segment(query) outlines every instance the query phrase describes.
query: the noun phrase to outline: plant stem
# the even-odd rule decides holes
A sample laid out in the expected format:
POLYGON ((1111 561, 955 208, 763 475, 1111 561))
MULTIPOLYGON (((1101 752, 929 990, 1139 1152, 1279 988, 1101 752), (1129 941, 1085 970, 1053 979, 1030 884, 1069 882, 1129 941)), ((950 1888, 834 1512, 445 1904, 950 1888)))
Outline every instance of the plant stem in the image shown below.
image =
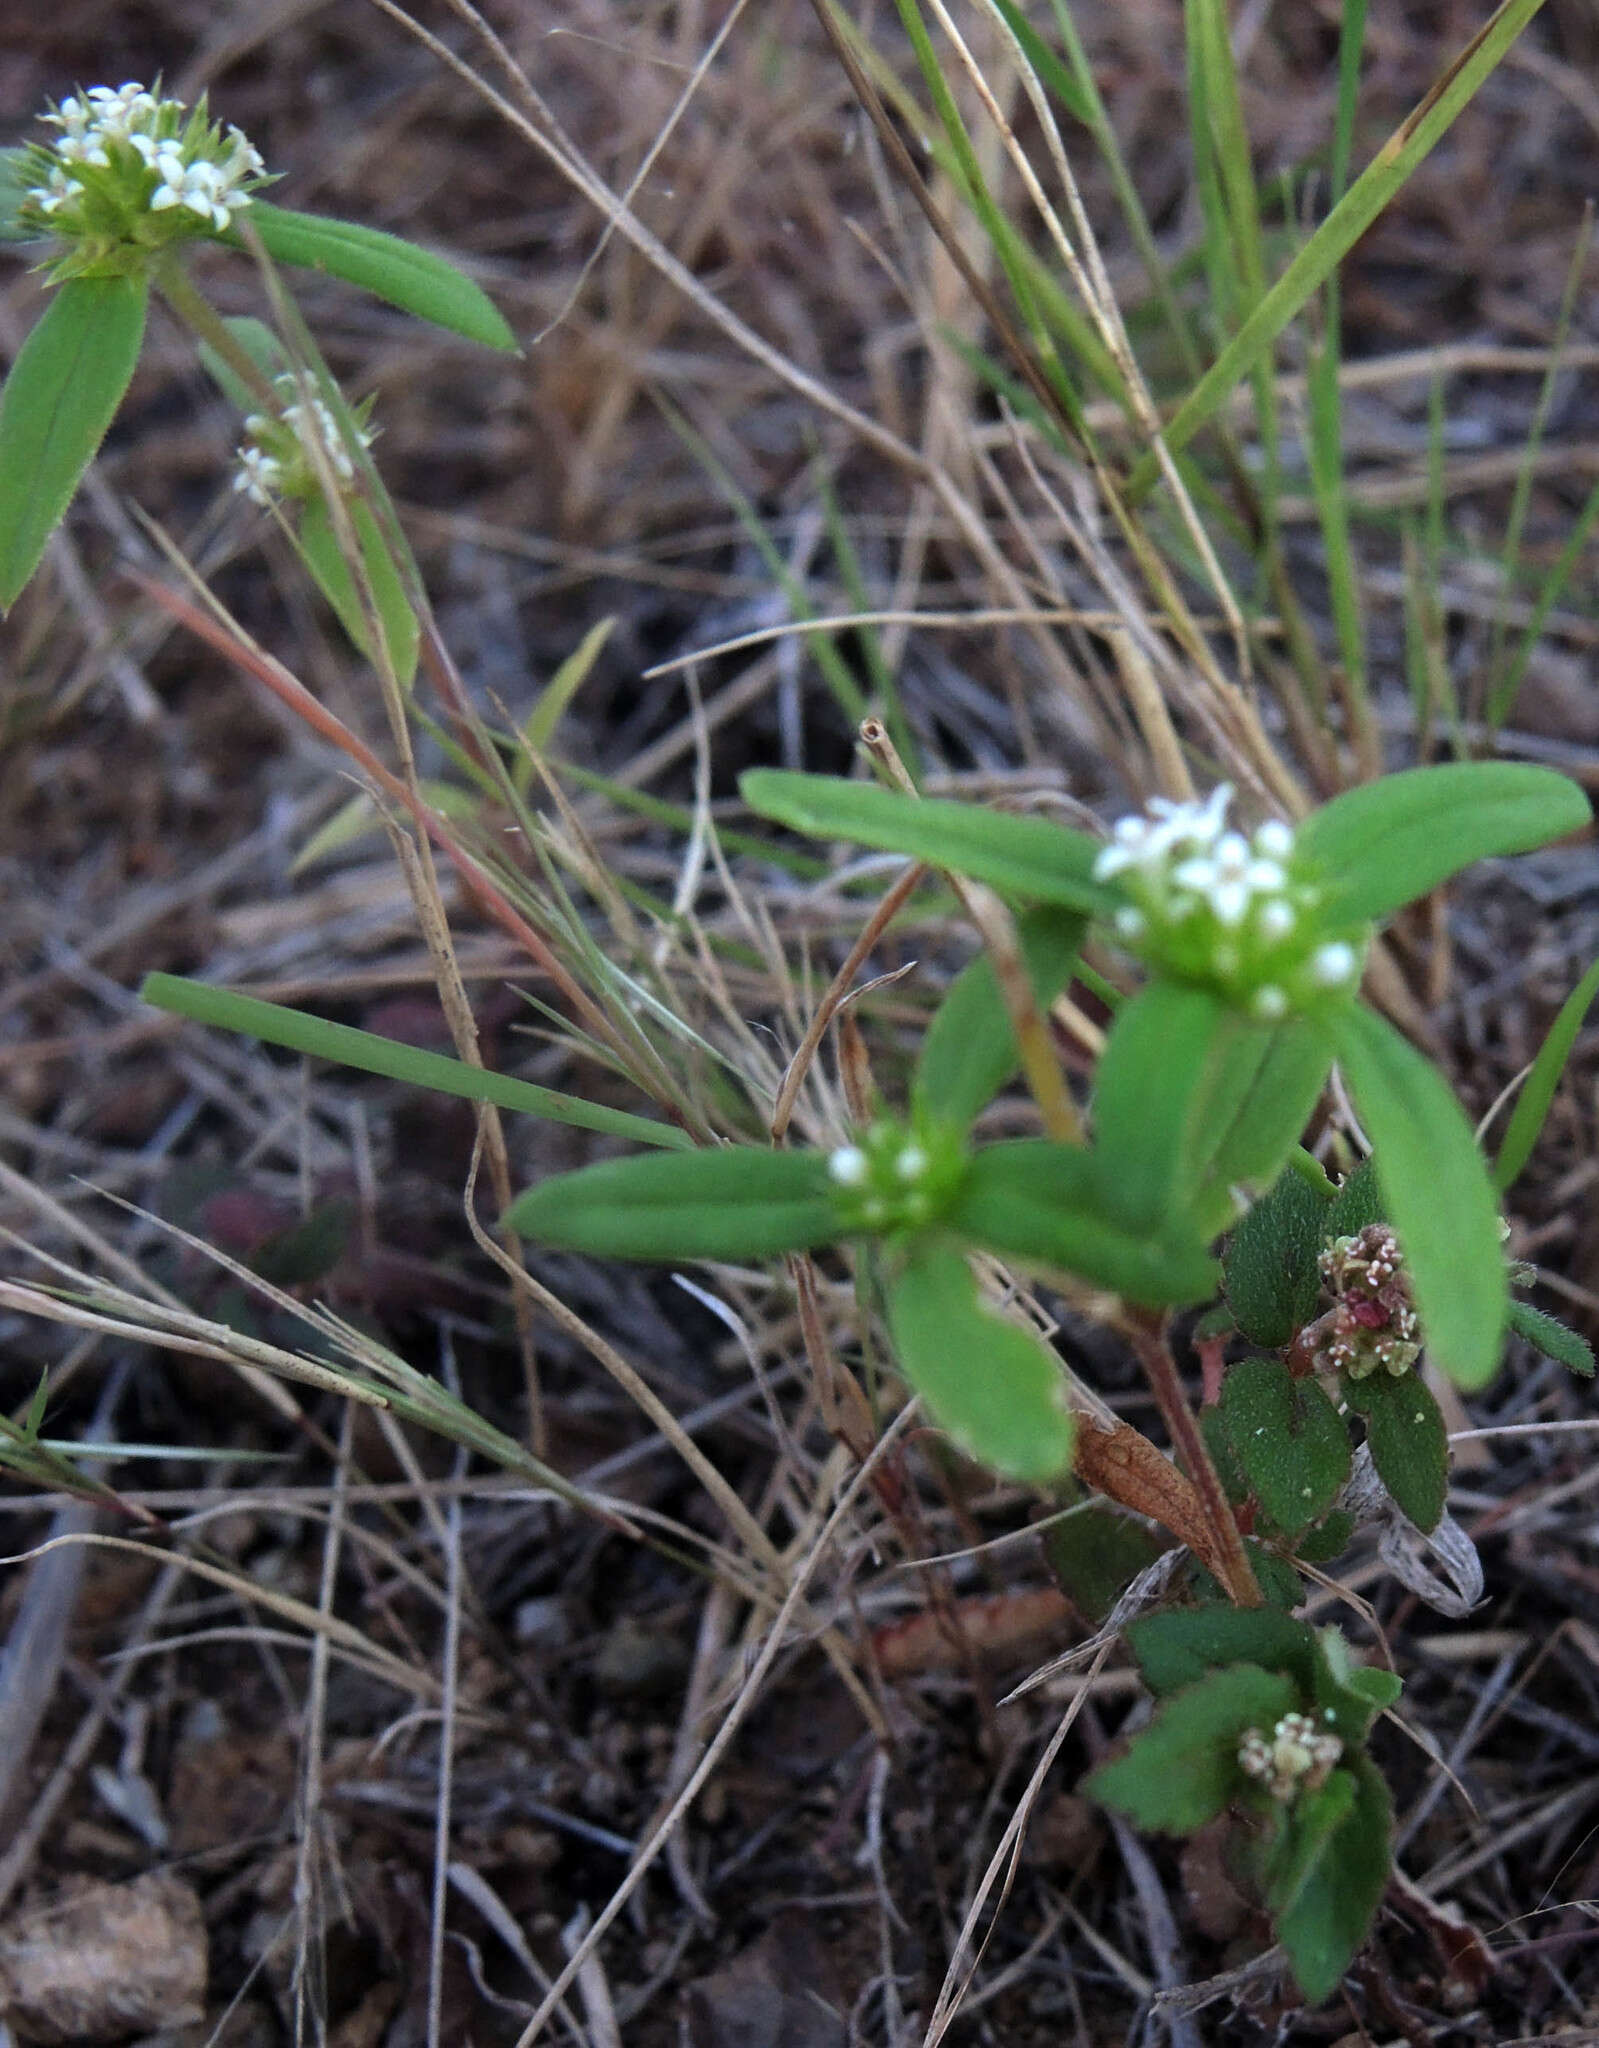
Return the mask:
MULTIPOLYGON (((1082 1119, 1067 1085, 1045 1019, 1036 1002, 1011 919, 1000 899, 991 891, 951 872, 946 877, 985 944, 1015 1035, 1023 1075, 1039 1109, 1049 1136, 1059 1142, 1083 1143, 1082 1119)), ((881 720, 869 718, 859 728, 859 737, 891 786, 912 797, 920 796, 881 720)))
POLYGON ((169 255, 156 267, 155 280, 158 289, 175 315, 239 377, 274 416, 281 410, 282 402, 270 379, 237 340, 209 302, 196 289, 176 257, 169 255))
POLYGON ((1194 1484, 1210 1524, 1216 1555, 1226 1568, 1221 1574, 1226 1592, 1237 1606, 1254 1608, 1265 1603, 1244 1543, 1204 1437, 1188 1404, 1167 1339, 1163 1320, 1135 1315, 1130 1335, 1180 1460, 1194 1484))

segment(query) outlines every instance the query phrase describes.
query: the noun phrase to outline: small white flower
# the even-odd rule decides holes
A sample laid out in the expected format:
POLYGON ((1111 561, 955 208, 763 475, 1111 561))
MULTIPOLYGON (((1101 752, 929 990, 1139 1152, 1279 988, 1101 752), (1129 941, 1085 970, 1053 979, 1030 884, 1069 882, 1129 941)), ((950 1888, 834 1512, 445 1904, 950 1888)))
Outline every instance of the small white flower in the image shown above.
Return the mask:
POLYGON ((864 1151, 856 1146, 848 1145, 836 1149, 829 1157, 828 1170, 830 1178, 842 1187, 858 1187, 865 1182, 868 1171, 868 1162, 864 1151))
POLYGON ((1113 921, 1115 930, 1125 939, 1135 940, 1144 934, 1147 922, 1143 913, 1133 906, 1127 905, 1116 910, 1113 921))
POLYGON ((1278 941, 1286 937, 1293 930, 1297 920, 1293 907, 1285 898, 1277 897, 1267 901, 1262 907, 1258 919, 1259 928, 1263 936, 1272 941, 1278 941))
POLYGON ((1281 820, 1269 819, 1258 827, 1254 836, 1254 844, 1256 852, 1266 858, 1279 861, 1286 860, 1293 850, 1293 834, 1291 828, 1281 820))
POLYGON ((1288 999, 1284 991, 1274 985, 1267 984, 1257 988, 1251 1000, 1251 1007, 1256 1016, 1263 1021, 1272 1022, 1279 1020, 1288 1012, 1288 999))
POLYGON ((1232 928, 1242 924, 1249 905, 1249 893, 1243 880, 1225 879, 1217 882, 1208 893, 1210 906, 1218 922, 1226 927, 1232 928))
POLYGON ((926 1152, 919 1145, 909 1144, 902 1149, 895 1160, 895 1173, 900 1180, 908 1182, 916 1180, 926 1171, 928 1160, 926 1152))
POLYGON ((1257 858, 1250 861, 1245 869, 1243 878, 1251 891, 1257 894, 1269 895, 1286 888, 1287 875, 1281 864, 1273 860, 1257 858))
POLYGON ((1346 984, 1353 976, 1356 966, 1356 956, 1353 946, 1340 941, 1325 944, 1317 948, 1311 957, 1310 966, 1312 977, 1320 987, 1333 988, 1346 984))

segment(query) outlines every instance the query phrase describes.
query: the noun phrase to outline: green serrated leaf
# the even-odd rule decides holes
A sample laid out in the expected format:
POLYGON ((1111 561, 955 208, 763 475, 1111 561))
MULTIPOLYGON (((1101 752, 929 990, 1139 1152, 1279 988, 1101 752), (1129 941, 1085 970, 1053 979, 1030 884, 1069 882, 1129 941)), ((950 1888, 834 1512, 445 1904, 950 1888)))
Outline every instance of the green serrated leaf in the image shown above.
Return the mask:
POLYGON ((1100 1627, 1132 1581, 1171 1548, 1171 1540, 1104 1502, 1089 1502, 1050 1522, 1041 1537, 1047 1563, 1062 1590, 1091 1628, 1100 1627))
POLYGON ((731 1147, 611 1160, 541 1182, 518 1197, 504 1218, 511 1231, 541 1245, 599 1256, 657 1261, 764 1258, 813 1247, 839 1236, 839 1220, 825 1158, 821 1154, 780 1152, 756 1147, 731 1147))
POLYGON ((1373 1142, 1377 1173, 1386 1209, 1403 1248, 1430 1357, 1461 1386, 1473 1390, 1486 1384, 1500 1364, 1509 1300, 1497 1202, 1481 1152, 1461 1107, 1434 1068, 1388 1022, 1358 1003, 1329 1012, 1326 1024, 1359 1115, 1373 1142))
POLYGON ((1292 1905, 1277 1918, 1276 1929, 1301 1990, 1313 2005, 1331 1996, 1367 1935, 1386 1887, 1391 1868, 1392 1808, 1386 1786, 1369 1758, 1357 1751, 1346 1758, 1346 1768, 1355 1781, 1355 1800, 1304 1878, 1292 1905))
POLYGON ((1540 1135, 1560 1079, 1586 1014, 1599 990, 1599 960, 1595 961, 1563 1004, 1532 1065, 1515 1104, 1494 1167, 1494 1183, 1502 1193, 1511 1186, 1526 1165, 1540 1135))
POLYGON ((1350 1474, 1351 1452, 1348 1433, 1335 1408, 1313 1379, 1296 1379, 1281 1360, 1245 1357, 1230 1368, 1223 1385, 1221 1403, 1235 1451, 1265 1512, 1289 1537, 1296 1534, 1330 1507, 1350 1474))
MULTIPOLYGON (((370 508, 358 498, 350 498, 346 508, 359 546, 389 661, 401 686, 409 689, 416 675, 421 631, 390 549, 370 508)), ((360 593, 335 531, 327 507, 319 498, 305 503, 296 538, 301 560, 340 620, 353 645, 376 666, 377 662, 360 593)))
POLYGON ((1247 1662, 1212 1670, 1163 1701, 1150 1724, 1134 1737, 1124 1753, 1091 1773, 1082 1786, 1084 1792, 1147 1831, 1187 1835, 1220 1815, 1244 1787, 1237 1756, 1241 1737, 1248 1729, 1268 1729, 1295 1707, 1295 1685, 1288 1676, 1247 1662))
POLYGON ((1447 1494, 1449 1461, 1447 1428, 1437 1402, 1414 1369, 1396 1377, 1380 1371, 1358 1381, 1344 1381, 1344 1396, 1351 1409, 1365 1418, 1373 1462, 1390 1496, 1411 1521, 1424 1532, 1432 1531, 1441 1519, 1447 1494))
POLYGON ((1368 1157, 1340 1183, 1332 1202, 1325 1212, 1322 1241, 1328 1245, 1338 1238, 1356 1236, 1369 1225, 1389 1221, 1383 1201, 1375 1159, 1368 1157))
MULTIPOLYGON (((969 963, 952 984, 926 1032, 912 1087, 913 1116, 944 1122, 963 1131, 1016 1072, 1019 1058, 1010 1018, 990 959, 985 952, 969 963)), ((1017 937, 1036 1003, 1045 1010, 1070 980, 1087 923, 1080 914, 1046 906, 1023 913, 1017 920, 1017 937)))
POLYGON ((1592 816, 1588 800, 1579 785, 1549 769, 1523 763, 1465 762, 1400 771, 1347 790, 1305 820, 1296 833, 1296 853, 1321 869, 1323 896, 1320 914, 1331 927, 1383 918, 1481 858, 1522 852, 1585 826, 1592 816))
MULTIPOLYGON (((248 209, 248 220, 274 262, 317 269, 354 284, 390 304, 489 347, 510 352, 518 350, 514 334, 494 304, 476 284, 445 259, 397 237, 354 223, 288 211, 256 198, 248 209)), ((243 248, 243 238, 235 229, 221 238, 243 248)))
POLYGON ((693 1138, 676 1126, 590 1102, 353 1027, 333 1023, 287 1007, 185 978, 158 973, 147 975, 140 989, 140 1000, 202 1024, 247 1035, 307 1055, 425 1088, 668 1149, 691 1149, 693 1138))
POLYGON ((135 371, 143 337, 149 284, 144 276, 74 278, 60 285, 16 357, 0 397, 0 613, 7 611, 27 584, 114 417, 135 371))
POLYGON ((1330 1625, 1314 1631, 1314 1659, 1311 1692, 1312 1704, 1322 1724, 1349 1745, 1363 1744, 1378 1713, 1391 1706, 1403 1690, 1398 1675, 1381 1667, 1356 1665, 1342 1630, 1330 1625))
POLYGON ((1323 1565, 1339 1557, 1347 1548, 1353 1537, 1357 1524, 1354 1515, 1345 1509, 1331 1512, 1320 1525, 1303 1536, 1296 1547, 1296 1557, 1305 1564, 1323 1565))
POLYGON ((945 1242, 929 1239, 915 1244, 887 1292, 888 1323, 901 1369, 934 1420, 970 1457, 1014 1479, 1035 1484, 1058 1476, 1070 1466, 1075 1440, 1075 1420, 1068 1404, 1060 1362, 1036 1334, 984 1307, 978 1297, 976 1280, 964 1254, 945 1242))
POLYGON ((746 804, 759 814, 819 838, 836 838, 910 857, 986 883, 1007 894, 1097 915, 1112 915, 1120 899, 1091 877, 1100 844, 1088 836, 1039 818, 1008 814, 950 800, 917 798, 873 784, 778 770, 753 770, 741 777, 740 790, 746 804))
POLYGON ((1265 1348, 1282 1349, 1315 1316, 1321 1285, 1319 1259, 1329 1201, 1297 1173, 1288 1170, 1241 1220, 1231 1235, 1223 1260, 1224 1286, 1230 1308, 1240 1330, 1252 1342, 1265 1348))
POLYGON ((943 1218, 950 1230, 969 1243, 1037 1272, 1074 1275, 1147 1306, 1185 1305, 1207 1299, 1215 1290, 1219 1269, 1202 1243, 1171 1233, 1160 1236, 1129 1230, 1109 1212, 1100 1160, 1082 1148, 1040 1140, 1018 1140, 983 1148, 973 1156, 963 1186, 943 1218))
POLYGON ((1244 1609, 1219 1604, 1149 1615, 1131 1623, 1125 1634, 1150 1690, 1161 1697, 1191 1685, 1208 1671, 1241 1664, 1257 1665, 1290 1678, 1301 1693, 1308 1696, 1313 1689, 1316 1653, 1315 1631, 1275 1607, 1244 1609))
POLYGON ((1508 1325, 1545 1356, 1553 1359, 1581 1377, 1592 1379, 1595 1375, 1595 1358, 1593 1350, 1585 1338, 1565 1324, 1523 1302, 1511 1301, 1508 1325))

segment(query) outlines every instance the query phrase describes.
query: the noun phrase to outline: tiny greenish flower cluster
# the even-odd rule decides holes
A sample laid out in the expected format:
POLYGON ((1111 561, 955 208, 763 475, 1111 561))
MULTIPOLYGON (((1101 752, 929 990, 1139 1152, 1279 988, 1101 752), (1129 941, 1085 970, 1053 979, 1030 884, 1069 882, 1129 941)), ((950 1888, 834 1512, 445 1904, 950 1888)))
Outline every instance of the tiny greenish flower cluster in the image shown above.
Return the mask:
MULTIPOLYGON (((265 508, 281 498, 312 498, 322 494, 315 449, 319 451, 339 485, 354 484, 354 463, 337 419, 322 399, 313 395, 307 404, 292 372, 275 378, 274 387, 285 399, 279 414, 251 413, 243 421, 245 439, 237 451, 238 468, 232 486, 265 508)), ((370 446, 373 436, 359 416, 355 425, 363 447, 370 446)))
POLYGON ((267 177, 262 156, 237 127, 210 122, 204 98, 195 109, 132 81, 115 88, 99 86, 63 100, 41 119, 61 132, 55 142, 30 144, 21 163, 26 189, 19 211, 20 226, 51 235, 69 246, 54 267, 56 276, 113 274, 127 267, 128 251, 148 252, 186 238, 223 233, 267 177))
POLYGON ((1355 991, 1362 971, 1364 933, 1328 934, 1318 927, 1318 888, 1295 861, 1293 831, 1280 819, 1267 819, 1249 837, 1226 826, 1232 786, 1221 783, 1204 803, 1153 799, 1146 814, 1121 819, 1092 869, 1096 881, 1116 881, 1126 900, 1114 917, 1114 930, 1130 948, 1176 977, 1210 987, 1266 1023, 1355 991))
POLYGON ((1238 1754, 1239 1769, 1263 1786, 1273 1800, 1286 1805, 1305 1792, 1314 1792, 1323 1785, 1343 1754, 1341 1738, 1319 1728, 1311 1716, 1292 1712, 1278 1720, 1269 1738, 1256 1729, 1248 1729, 1241 1739, 1238 1754))
POLYGON ((841 1227, 846 1233, 893 1234, 919 1230, 936 1221, 953 1200, 965 1171, 966 1156, 955 1135, 945 1132, 919 1133, 888 1121, 873 1125, 855 1141, 835 1149, 828 1157, 828 1171, 840 1212, 841 1227))
POLYGON ((1394 1233, 1386 1224, 1369 1224, 1356 1235, 1338 1238, 1320 1254, 1321 1271, 1335 1297, 1334 1306, 1306 1331, 1307 1345, 1315 1370, 1337 1372, 1357 1383, 1380 1370, 1398 1378, 1415 1365, 1423 1347, 1402 1250, 1394 1233))

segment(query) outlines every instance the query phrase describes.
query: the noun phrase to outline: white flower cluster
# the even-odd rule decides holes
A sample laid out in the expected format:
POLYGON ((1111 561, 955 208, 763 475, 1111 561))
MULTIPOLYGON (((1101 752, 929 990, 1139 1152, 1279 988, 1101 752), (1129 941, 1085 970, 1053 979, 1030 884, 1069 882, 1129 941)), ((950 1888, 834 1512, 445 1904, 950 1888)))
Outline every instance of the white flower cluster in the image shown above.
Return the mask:
MULTIPOLYGON (((238 468, 232 487, 267 508, 279 497, 315 495, 320 488, 314 447, 318 449, 339 483, 354 482, 355 466, 336 417, 322 399, 315 396, 303 403, 295 376, 285 373, 273 381, 286 400, 279 414, 251 413, 243 421, 246 438, 237 451, 238 468)), ((362 446, 370 446, 373 434, 358 426, 362 446)))
POLYGON ((837 1148, 828 1156, 828 1173, 838 1197, 843 1229, 876 1233, 922 1227, 940 1214, 957 1189, 965 1168, 965 1157, 958 1144, 941 1132, 924 1138, 894 1124, 876 1124, 855 1142, 837 1148))
POLYGON ((1324 1784, 1343 1753, 1340 1737, 1322 1730, 1308 1714, 1290 1713, 1277 1721, 1270 1740, 1254 1728, 1243 1734, 1238 1753, 1238 1764, 1245 1774, 1263 1785, 1273 1799, 1286 1804, 1304 1791, 1314 1791, 1324 1784))
POLYGON ((1096 881, 1117 880, 1127 900, 1114 916, 1115 929, 1125 941, 1177 975, 1212 985, 1246 1004, 1261 1020, 1274 1021, 1319 994, 1353 989, 1361 960, 1356 946, 1344 938, 1322 939, 1316 929, 1317 890, 1294 866, 1294 834, 1284 821, 1269 818, 1248 838, 1226 824, 1233 788, 1221 783, 1204 803, 1154 799, 1145 814, 1121 819, 1093 866, 1096 881))
POLYGON ((56 143, 30 150, 30 167, 37 180, 25 193, 24 210, 58 235, 123 240, 138 217, 180 210, 218 233, 229 227, 234 212, 250 204, 250 188, 265 178, 265 163, 239 128, 209 123, 203 102, 191 115, 183 102, 159 96, 132 80, 116 88, 100 86, 64 100, 42 120, 61 131, 56 143))

